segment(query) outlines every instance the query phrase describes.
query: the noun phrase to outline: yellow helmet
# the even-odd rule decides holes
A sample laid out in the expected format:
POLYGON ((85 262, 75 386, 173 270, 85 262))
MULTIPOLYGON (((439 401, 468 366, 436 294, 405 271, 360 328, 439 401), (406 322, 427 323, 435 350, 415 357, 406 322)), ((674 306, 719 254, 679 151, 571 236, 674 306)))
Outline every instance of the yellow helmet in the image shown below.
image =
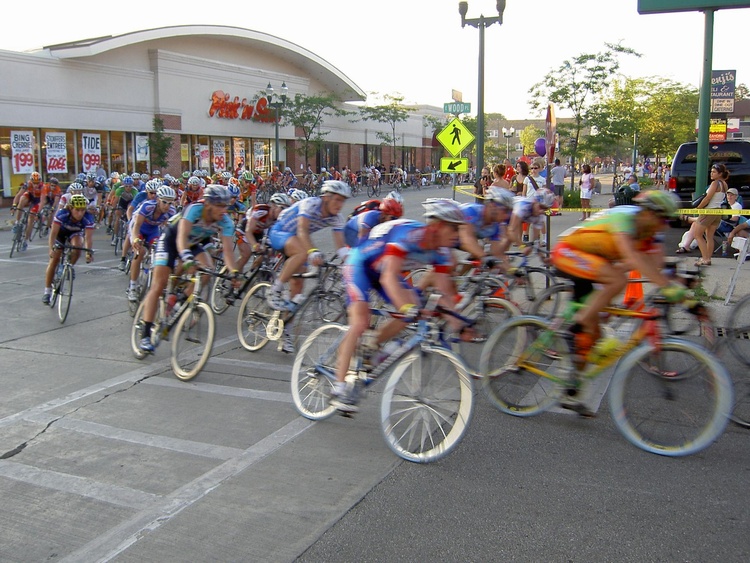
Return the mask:
POLYGON ((75 194, 70 198, 69 206, 73 209, 86 209, 88 205, 88 200, 81 194, 75 194))

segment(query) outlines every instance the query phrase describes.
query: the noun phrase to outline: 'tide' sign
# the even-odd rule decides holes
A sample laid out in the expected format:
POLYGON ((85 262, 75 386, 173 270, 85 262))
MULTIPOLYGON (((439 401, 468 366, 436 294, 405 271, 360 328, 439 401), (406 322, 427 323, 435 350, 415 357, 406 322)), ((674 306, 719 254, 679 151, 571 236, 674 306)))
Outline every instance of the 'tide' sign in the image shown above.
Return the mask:
POLYGON ((273 123, 275 119, 268 106, 268 101, 265 97, 261 97, 254 103, 249 103, 246 97, 241 100, 236 96, 232 99, 230 94, 218 89, 211 94, 211 104, 208 111, 209 117, 215 117, 229 119, 253 120, 263 122, 273 123))

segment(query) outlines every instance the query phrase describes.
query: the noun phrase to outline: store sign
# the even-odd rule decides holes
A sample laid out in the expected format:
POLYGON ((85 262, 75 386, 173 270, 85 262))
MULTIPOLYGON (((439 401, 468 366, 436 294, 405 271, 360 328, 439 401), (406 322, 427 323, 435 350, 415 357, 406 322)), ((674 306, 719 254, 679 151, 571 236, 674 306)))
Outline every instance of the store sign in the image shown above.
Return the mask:
POLYGON ((709 129, 709 142, 724 141, 727 137, 727 121, 724 119, 711 119, 709 129))
POLYGON ((141 162, 148 162, 150 159, 150 153, 149 140, 148 136, 142 135, 136 135, 135 141, 136 147, 136 161, 141 162))
POLYGON ((225 154, 226 144, 225 140, 221 139, 213 140, 213 164, 214 172, 224 172, 226 169, 226 158, 225 154))
POLYGON ((712 70, 710 99, 711 101, 711 113, 733 113, 734 109, 736 74, 736 70, 712 70))
POLYGON ((34 166, 33 143, 33 136, 31 131, 11 131, 10 133, 12 162, 13 174, 30 174, 33 170, 34 166))
POLYGON ((48 174, 60 173, 64 174, 68 173, 66 132, 49 132, 45 134, 46 170, 48 174))
POLYGON ((209 169, 209 145, 199 145, 199 168, 204 169, 209 169))
POLYGON ((250 120, 273 123, 275 121, 275 117, 268 106, 268 101, 266 97, 261 97, 255 102, 248 102, 247 98, 240 99, 238 95, 232 98, 231 94, 225 92, 221 90, 215 90, 211 96, 211 104, 208 111, 209 117, 214 117, 228 119, 235 119, 250 120))
POLYGON ((101 165, 101 138, 100 134, 82 133, 81 137, 82 149, 82 160, 83 164, 82 169, 83 172, 96 172, 101 165))

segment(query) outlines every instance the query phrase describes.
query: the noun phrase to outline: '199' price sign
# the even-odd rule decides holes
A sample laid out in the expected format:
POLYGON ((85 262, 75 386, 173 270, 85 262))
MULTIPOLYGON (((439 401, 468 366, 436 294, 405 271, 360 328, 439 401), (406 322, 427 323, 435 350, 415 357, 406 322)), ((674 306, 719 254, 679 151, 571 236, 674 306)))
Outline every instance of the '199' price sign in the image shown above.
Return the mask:
POLYGON ((15 153, 13 156, 14 171, 17 173, 23 173, 25 169, 29 167, 33 167, 34 158, 32 153, 15 153))

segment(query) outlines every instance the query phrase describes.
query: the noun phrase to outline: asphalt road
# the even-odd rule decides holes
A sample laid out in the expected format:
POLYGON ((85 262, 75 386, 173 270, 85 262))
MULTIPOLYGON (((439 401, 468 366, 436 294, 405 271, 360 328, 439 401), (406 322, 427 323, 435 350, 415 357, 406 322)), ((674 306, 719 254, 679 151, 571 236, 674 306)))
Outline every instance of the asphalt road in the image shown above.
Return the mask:
MULTIPOLYGON (((5 387, 0 402, 0 561, 95 561, 415 561, 749 561, 748 431, 732 426, 710 449, 689 458, 671 459, 647 454, 625 443, 609 418, 605 388, 600 391, 599 417, 589 421, 558 411, 523 420, 498 413, 479 394, 475 416, 464 442, 446 459, 424 467, 400 461, 385 447, 376 422, 379 392, 375 387, 354 419, 337 418, 314 424, 299 417, 290 402, 288 382, 292 359, 269 346, 253 355, 239 346, 235 332, 236 308, 219 317, 217 341, 209 366, 191 383, 180 382, 171 374, 166 346, 144 361, 135 360, 129 349, 130 320, 124 294, 125 282, 103 232, 97 231, 95 264, 79 266, 71 312, 65 326, 41 302, 45 247, 36 243, 25 253, 8 260, 10 232, 0 232, 0 301, 4 320, 0 333, 0 369, 5 387)), ((434 187, 406 195, 408 216, 417 217, 421 198, 451 193, 434 187)), ((576 221, 575 214, 552 218, 553 235, 576 221)), ((325 249, 330 236, 320 232, 314 239, 325 249)), ((723 358, 730 370, 745 370, 730 358, 723 358)))

